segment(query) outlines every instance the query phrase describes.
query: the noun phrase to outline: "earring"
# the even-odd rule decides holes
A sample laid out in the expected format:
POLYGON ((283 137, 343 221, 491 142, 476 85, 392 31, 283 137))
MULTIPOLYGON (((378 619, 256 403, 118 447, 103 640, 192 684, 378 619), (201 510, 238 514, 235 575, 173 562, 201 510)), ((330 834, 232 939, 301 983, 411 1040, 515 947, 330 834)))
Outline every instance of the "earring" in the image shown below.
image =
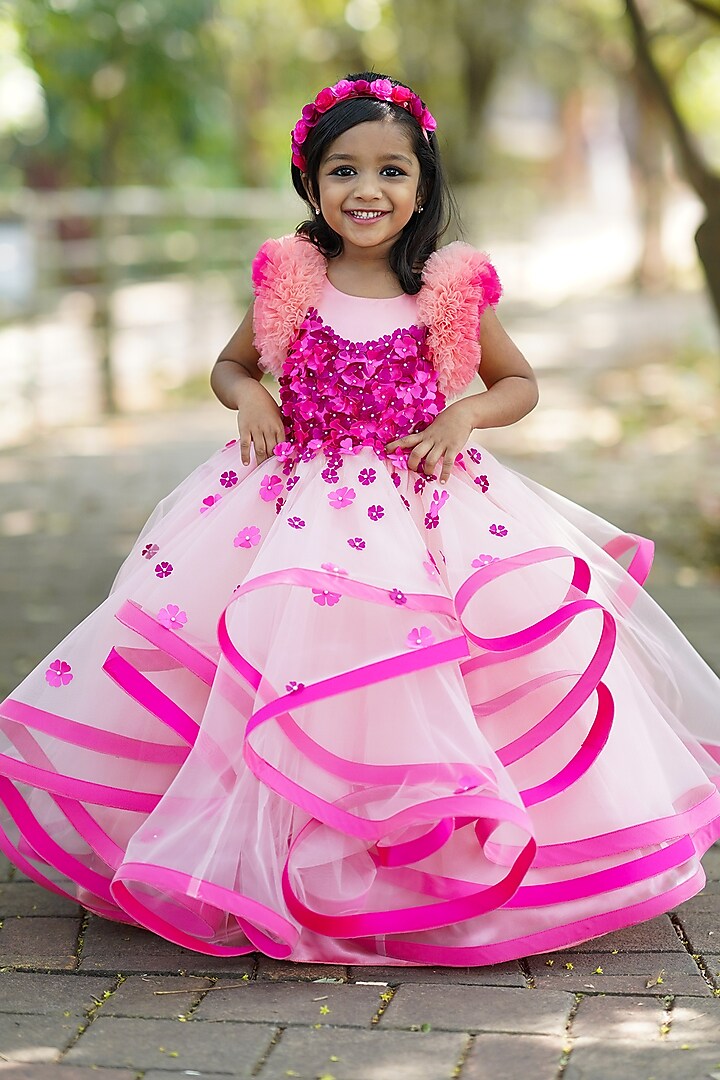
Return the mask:
POLYGON ((421 206, 417 208, 417 213, 422 213, 424 209, 424 206, 421 206))
POLYGON ((320 209, 316 207, 313 207, 313 213, 317 216, 321 215, 320 214, 320 209))

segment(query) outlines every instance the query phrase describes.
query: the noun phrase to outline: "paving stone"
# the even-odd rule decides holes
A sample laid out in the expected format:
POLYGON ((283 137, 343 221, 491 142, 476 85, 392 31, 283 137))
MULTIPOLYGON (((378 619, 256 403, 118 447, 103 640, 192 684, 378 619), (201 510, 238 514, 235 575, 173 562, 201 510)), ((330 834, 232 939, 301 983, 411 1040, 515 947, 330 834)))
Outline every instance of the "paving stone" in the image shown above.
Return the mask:
POLYGON ((67 918, 35 918, 21 917, 6 920, 0 933, 0 966, 70 970, 76 967, 75 951, 80 922, 67 918))
POLYGON ((329 1074, 337 1080, 448 1080, 455 1075, 456 1066, 467 1048, 468 1037, 460 1033, 381 1031, 364 1031, 356 1029, 304 1029, 292 1028, 284 1032, 258 1075, 261 1080, 283 1080, 288 1075, 310 1080, 329 1074))
POLYGON ((709 881, 720 881, 720 844, 715 844, 709 848, 702 859, 702 864, 706 875, 709 881))
POLYGON ((588 997, 582 999, 572 1024, 571 1033, 573 1039, 617 1040, 630 1044, 634 1041, 645 1043, 654 1043, 660 1041, 660 1028, 664 1021, 665 1014, 663 1002, 652 998, 614 997, 588 997))
POLYGON ((709 974, 713 979, 713 980, 717 986, 720 982, 720 955, 714 954, 702 954, 702 958, 705 966, 709 974))
POLYGON ((720 918, 713 914, 684 914, 681 910, 678 915, 682 928, 688 940, 691 951, 697 953, 711 952, 715 953, 720 951, 720 918))
POLYGON ((212 984, 210 979, 191 976, 139 976, 133 975, 124 980, 111 997, 102 1005, 102 1016, 175 1019, 191 1010, 203 992, 212 984))
POLYGON ((12 878, 14 869, 13 865, 6 857, 6 856, 0 853, 0 882, 9 882, 12 878))
POLYGON ((214 990, 205 996, 194 1015, 195 1020, 239 1020, 283 1025, 308 1024, 341 1025, 355 1027, 369 1027, 372 1019, 383 1004, 381 997, 382 987, 350 986, 352 985, 272 983, 249 982, 238 989, 214 990))
POLYGON ((131 1070, 103 1069, 93 1067, 69 1067, 61 1064, 57 1065, 49 1064, 45 1065, 31 1064, 25 1065, 14 1063, 7 1075, 7 1080, 136 1080, 136 1073, 131 1070))
POLYGON ((207 956, 178 946, 145 930, 91 916, 85 935, 83 949, 79 969, 85 971, 174 974, 194 973, 203 974, 219 970, 225 975, 251 973, 254 965, 253 959, 248 957, 224 958, 207 956))
POLYGON ((387 1028, 421 1026, 427 1022, 436 1030, 564 1034, 567 1018, 574 1003, 573 994, 550 990, 540 993, 527 989, 453 986, 449 987, 415 985, 400 987, 380 1020, 380 1027, 387 1028))
POLYGON ((709 888, 704 889, 703 892, 693 897, 677 908, 675 913, 681 918, 685 915, 712 914, 716 916, 718 924, 720 925, 720 882, 709 882, 708 886, 717 886, 718 891, 713 891, 709 888))
POLYGON ((0 918, 8 918, 16 916, 33 916, 72 917, 79 919, 83 912, 79 905, 31 882, 25 881, 16 881, 6 884, 0 884, 0 918))
POLYGON ((667 996, 680 993, 699 996, 710 996, 713 992, 688 953, 650 953, 632 952, 579 953, 575 952, 544 954, 528 958, 529 968, 538 989, 550 988, 577 992, 667 996))
POLYGON ((274 1031, 270 1026, 236 1023, 230 1024, 200 1023, 192 1020, 182 1023, 176 1020, 162 1019, 149 1020, 104 1017, 100 1014, 63 1059, 72 1064, 88 1064, 139 1069, 155 1069, 176 1071, 205 1070, 209 1072, 232 1073, 234 1077, 248 1078, 270 1044, 274 1031))
POLYGON ((574 946, 573 952, 587 952, 610 951, 616 948, 621 951, 639 951, 678 952, 683 951, 684 947, 667 916, 663 915, 649 921, 625 928, 574 946))
POLYGON ((572 1051, 562 1080, 633 1080, 703 1080, 716 1076, 720 1065, 720 1054, 708 1049, 701 1051, 684 1051, 679 1048, 666 1045, 644 1045, 636 1040, 618 1041, 607 1043, 595 1038, 580 1041, 572 1051))
POLYGON ((514 961, 485 967, 469 968, 445 967, 407 967, 403 966, 350 968, 351 981, 357 983, 368 981, 384 982, 391 986, 408 983, 437 983, 445 985, 488 985, 525 987, 525 979, 518 963, 514 961))
POLYGON ((720 1000, 713 998, 702 1002, 683 997, 679 997, 674 1000, 670 1016, 670 1029, 666 1042, 675 1045, 689 1045, 696 1049, 711 1049, 720 1063, 720 1000))
POLYGON ((556 1080, 565 1042, 564 1038, 539 1035, 522 1035, 480 1034, 474 1041, 461 1072, 462 1080, 518 1080, 523 1077, 539 1080, 556 1080))
POLYGON ((257 980, 273 980, 316 981, 323 978, 344 982, 348 981, 348 969, 343 965, 307 964, 276 960, 259 954, 258 960, 257 975, 257 980))
POLYGON ((63 975, 44 973, 8 971, 0 973, 0 1012, 39 1014, 48 1015, 68 1011, 75 1015, 83 1015, 102 999, 104 993, 114 987, 114 979, 107 977, 81 977, 74 974, 63 975))
MULTIPOLYGON (((79 1022, 73 1017, 65 1017, 61 1014, 43 1016, 27 1014, 0 1014, 0 1052, 2 1064, 0 1068, 5 1069, 5 1062, 23 1062, 35 1064, 57 1061, 59 1054, 76 1034, 79 1022)), ((8 1070, 8 1076, 13 1075, 13 1070, 8 1070)))

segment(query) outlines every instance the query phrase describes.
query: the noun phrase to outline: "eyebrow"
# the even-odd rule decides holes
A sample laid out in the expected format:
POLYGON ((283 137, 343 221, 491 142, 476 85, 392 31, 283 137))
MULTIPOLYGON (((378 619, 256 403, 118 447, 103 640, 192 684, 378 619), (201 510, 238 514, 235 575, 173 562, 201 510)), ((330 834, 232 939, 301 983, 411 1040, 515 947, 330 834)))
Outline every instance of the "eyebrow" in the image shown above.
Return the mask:
MULTIPOLYGON (((404 155, 392 153, 383 155, 381 160, 388 161, 403 161, 412 167, 413 161, 404 155)), ((341 154, 337 153, 328 156, 325 160, 328 163, 334 161, 353 161, 355 156, 348 154, 341 154)))

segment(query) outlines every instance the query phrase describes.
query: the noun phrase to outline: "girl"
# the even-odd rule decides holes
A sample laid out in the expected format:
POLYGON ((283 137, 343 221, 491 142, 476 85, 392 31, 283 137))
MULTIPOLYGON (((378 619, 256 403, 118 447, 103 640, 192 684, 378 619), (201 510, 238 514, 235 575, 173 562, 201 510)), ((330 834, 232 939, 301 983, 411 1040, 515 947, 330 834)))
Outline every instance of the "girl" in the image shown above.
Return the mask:
POLYGON ((720 833, 718 680, 643 590, 652 547, 500 465, 473 438, 475 429, 513 423, 538 400, 533 372, 494 314, 502 288, 489 258, 460 242, 438 249, 448 202, 431 113, 409 87, 365 72, 320 91, 293 131, 293 183, 312 211, 295 236, 265 242, 253 263, 254 304, 214 367, 211 386, 224 404, 237 411, 239 434, 158 505, 117 577, 110 595, 1 706, 2 849, 31 877, 108 918, 135 923, 199 952, 232 956, 255 950, 295 960, 343 963, 482 965, 567 946, 667 911, 703 888, 700 855, 720 833), (259 382, 263 370, 279 377, 280 409, 259 382), (459 398, 479 365, 487 392, 459 398))

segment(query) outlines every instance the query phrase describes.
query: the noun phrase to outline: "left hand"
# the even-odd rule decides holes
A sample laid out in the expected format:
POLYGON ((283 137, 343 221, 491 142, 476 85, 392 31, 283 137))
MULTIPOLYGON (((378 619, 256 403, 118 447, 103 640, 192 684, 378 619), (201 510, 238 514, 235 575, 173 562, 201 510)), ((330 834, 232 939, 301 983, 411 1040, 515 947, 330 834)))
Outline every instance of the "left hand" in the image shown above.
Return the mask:
POLYGON ((421 432, 411 434, 388 443, 385 448, 390 453, 399 448, 413 448, 407 460, 408 468, 428 476, 434 475, 438 463, 442 458, 442 468, 439 480, 441 484, 446 483, 458 453, 463 449, 474 429, 462 399, 445 408, 431 424, 421 432))

